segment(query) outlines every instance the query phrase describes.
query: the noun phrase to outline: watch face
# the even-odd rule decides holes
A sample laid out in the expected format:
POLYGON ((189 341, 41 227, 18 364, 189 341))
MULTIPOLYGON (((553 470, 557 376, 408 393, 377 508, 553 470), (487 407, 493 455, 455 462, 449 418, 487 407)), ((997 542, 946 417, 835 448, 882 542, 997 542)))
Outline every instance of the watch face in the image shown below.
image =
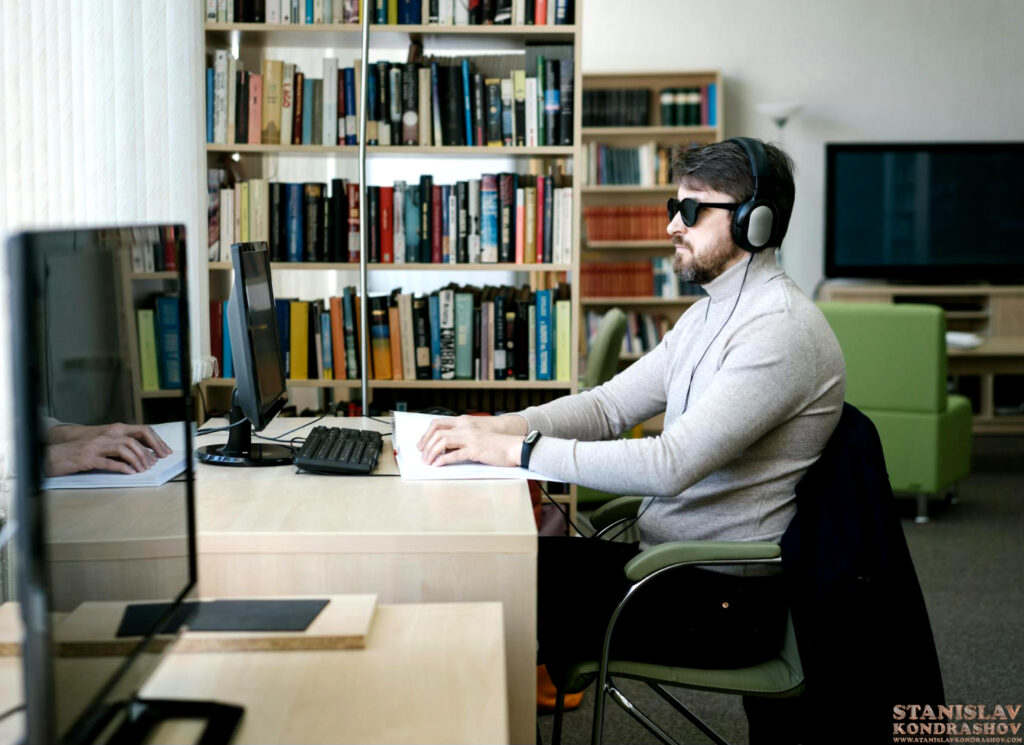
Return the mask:
POLYGON ((535 430, 529 433, 524 441, 528 444, 533 444, 537 440, 540 435, 539 431, 535 430))

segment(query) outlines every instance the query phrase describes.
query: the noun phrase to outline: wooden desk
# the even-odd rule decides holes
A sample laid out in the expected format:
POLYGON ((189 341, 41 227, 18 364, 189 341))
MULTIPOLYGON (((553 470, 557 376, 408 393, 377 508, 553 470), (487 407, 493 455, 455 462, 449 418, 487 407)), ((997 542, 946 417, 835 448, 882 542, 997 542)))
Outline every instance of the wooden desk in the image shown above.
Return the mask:
MULTIPOLYGON (((386 451, 375 475, 364 477, 301 474, 293 467, 239 469, 197 464, 197 505, 200 595, 207 597, 246 597, 362 593, 376 593, 381 603, 502 601, 511 740, 518 743, 535 741, 536 576, 537 534, 525 481, 401 482, 390 447, 386 451)), ((370 419, 326 419, 321 424, 387 430, 387 426, 370 419)), ((276 419, 266 432, 280 434, 310 419, 276 419)), ((225 432, 197 439, 199 445, 225 441, 225 432)))
MULTIPOLYGON (((239 704, 246 710, 233 743, 508 743, 506 675, 503 656, 502 609, 497 602, 378 606, 365 650, 282 652, 184 653, 167 655, 143 689, 143 697, 203 699, 239 704)), ((192 722, 163 723, 148 742, 165 743, 196 742, 201 726, 192 722)), ((0 657, 1 700, 8 703, 20 697, 20 658, 0 657)), ((18 713, 0 724, 0 742, 16 742, 23 732, 24 716, 18 713)), ((94 663, 92 657, 70 661, 84 667, 94 663)))

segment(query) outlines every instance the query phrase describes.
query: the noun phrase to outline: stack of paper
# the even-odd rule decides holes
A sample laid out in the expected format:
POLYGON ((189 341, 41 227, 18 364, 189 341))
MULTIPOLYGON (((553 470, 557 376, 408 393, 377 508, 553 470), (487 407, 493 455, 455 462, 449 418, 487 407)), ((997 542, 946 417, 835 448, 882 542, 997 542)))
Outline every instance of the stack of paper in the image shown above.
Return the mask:
POLYGON ((172 450, 171 454, 158 460, 151 468, 142 473, 126 474, 103 471, 91 471, 44 479, 42 486, 43 490, 142 487, 156 487, 162 485, 185 470, 185 437, 186 431, 184 422, 170 422, 151 426, 172 450))
POLYGON ((534 479, 551 481, 556 480, 523 468, 493 466, 476 463, 466 463, 443 466, 429 465, 423 462, 421 453, 417 448, 417 443, 429 425, 430 421, 438 417, 434 415, 393 411, 394 421, 393 441, 397 452, 396 457, 402 480, 457 480, 480 479, 534 479))

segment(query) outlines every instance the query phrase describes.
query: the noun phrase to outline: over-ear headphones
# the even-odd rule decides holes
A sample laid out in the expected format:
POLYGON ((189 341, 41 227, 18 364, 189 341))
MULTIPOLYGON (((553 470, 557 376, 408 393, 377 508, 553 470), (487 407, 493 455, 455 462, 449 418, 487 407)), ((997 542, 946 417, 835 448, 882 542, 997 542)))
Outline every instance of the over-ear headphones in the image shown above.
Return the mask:
POLYGON ((777 238, 783 226, 778 207, 773 200, 759 196, 759 189, 769 178, 768 158, 763 145, 759 140, 746 137, 736 137, 729 140, 741 146, 748 156, 753 182, 753 192, 750 198, 741 204, 734 212, 731 231, 734 242, 741 248, 752 253, 756 253, 763 250, 769 245, 777 245, 777 238))

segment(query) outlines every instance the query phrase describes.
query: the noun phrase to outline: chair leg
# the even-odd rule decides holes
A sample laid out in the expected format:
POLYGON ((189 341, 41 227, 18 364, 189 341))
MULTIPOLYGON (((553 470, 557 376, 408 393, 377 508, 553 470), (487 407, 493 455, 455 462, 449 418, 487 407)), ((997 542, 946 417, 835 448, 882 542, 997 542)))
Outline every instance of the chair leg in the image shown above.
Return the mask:
POLYGON ((928 523, 930 519, 928 515, 928 501, 929 495, 925 493, 918 493, 916 496, 917 510, 917 514, 915 517, 915 523, 920 524, 928 523))
POLYGON ((605 704, 605 700, 608 690, 608 682, 599 677, 595 689, 594 716, 592 730, 591 745, 601 745, 603 734, 603 720, 605 704))
POLYGON ((561 689, 556 689, 556 702, 554 716, 552 736, 552 745, 560 745, 560 741, 562 729, 564 710, 564 704, 565 692, 561 689))
MULTIPOLYGON (((608 689, 609 696, 631 716, 646 729, 658 738, 665 745, 679 745, 672 737, 631 702, 612 684, 608 689)), ((719 745, 730 745, 724 741, 716 737, 713 737, 719 745)))
POLYGON ((652 689, 675 709, 684 716, 697 728, 718 745, 730 745, 727 741, 722 738, 705 722, 696 714, 683 704, 662 685, 648 682, 648 686, 652 689))

